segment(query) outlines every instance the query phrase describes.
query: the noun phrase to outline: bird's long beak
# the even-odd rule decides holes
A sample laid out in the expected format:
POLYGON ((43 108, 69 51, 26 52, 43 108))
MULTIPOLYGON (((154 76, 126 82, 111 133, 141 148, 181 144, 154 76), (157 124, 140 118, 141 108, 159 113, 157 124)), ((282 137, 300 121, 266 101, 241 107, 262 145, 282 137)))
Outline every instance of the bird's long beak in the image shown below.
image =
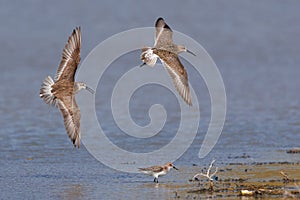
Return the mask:
POLYGON ((86 85, 86 90, 90 92, 91 94, 95 94, 95 91, 89 87, 87 86, 86 85))
POLYGON ((195 54, 191 51, 187 49, 187 52, 193 55, 194 56, 196 56, 196 54, 195 54))
POLYGON ((146 64, 147 63, 143 63, 138 66, 142 67, 146 65, 146 64))
POLYGON ((179 170, 179 169, 174 166, 173 167, 174 169, 179 170))

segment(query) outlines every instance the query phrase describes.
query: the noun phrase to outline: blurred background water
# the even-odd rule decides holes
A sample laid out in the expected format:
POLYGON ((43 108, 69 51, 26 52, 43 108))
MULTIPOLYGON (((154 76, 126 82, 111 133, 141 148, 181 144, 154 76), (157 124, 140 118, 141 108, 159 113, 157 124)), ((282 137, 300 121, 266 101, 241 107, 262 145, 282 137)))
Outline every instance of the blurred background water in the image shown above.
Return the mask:
MULTIPOLYGON (((35 198, 74 199, 78 198, 95 199, 103 198, 110 199, 170 198, 173 194, 166 183, 157 188, 151 184, 152 178, 115 171, 103 165, 91 156, 85 148, 74 149, 65 132, 59 111, 46 105, 39 97, 39 88, 44 78, 48 75, 53 76, 60 61, 61 53, 67 38, 75 26, 82 26, 82 61, 97 44, 114 34, 133 28, 153 26, 157 17, 162 16, 173 29, 189 35, 206 49, 218 66, 225 84, 227 97, 227 119, 222 134, 213 150, 203 159, 198 159, 198 152, 210 119, 210 100, 205 84, 188 63, 184 61, 190 81, 200 98, 201 120, 197 136, 190 148, 175 163, 179 168, 197 164, 204 167, 213 159, 217 159, 216 164, 268 162, 300 162, 299 155, 286 154, 287 149, 299 146, 300 136, 300 71, 299 67, 300 25, 299 1, 294 0, 284 1, 241 1, 237 0, 221 1, 136 1, 130 0, 125 2, 113 1, 15 1, 1 0, 0 5, 0 56, 1 60, 0 87, 0 126, 0 173, 1 199, 14 198, 30 199, 35 198)), ((138 50, 120 57, 107 72, 107 78, 103 79, 102 89, 108 93, 97 93, 96 97, 98 118, 108 137, 123 148, 138 152, 144 143, 133 145, 128 138, 124 138, 111 117, 109 106, 101 105, 102 99, 108 99, 109 90, 121 74, 140 63, 138 50)), ((163 103, 168 111, 168 120, 159 139, 150 139, 147 143, 154 149, 166 144, 173 137, 178 125, 176 105, 167 105, 168 99, 175 97, 163 88, 144 87, 135 93, 136 101, 148 103, 145 109, 131 105, 131 115, 137 123, 143 125, 147 124, 148 108, 154 103, 163 103), (151 97, 144 95, 152 93, 151 97)), ((189 178, 186 174, 165 176, 164 182, 184 182, 189 178)))

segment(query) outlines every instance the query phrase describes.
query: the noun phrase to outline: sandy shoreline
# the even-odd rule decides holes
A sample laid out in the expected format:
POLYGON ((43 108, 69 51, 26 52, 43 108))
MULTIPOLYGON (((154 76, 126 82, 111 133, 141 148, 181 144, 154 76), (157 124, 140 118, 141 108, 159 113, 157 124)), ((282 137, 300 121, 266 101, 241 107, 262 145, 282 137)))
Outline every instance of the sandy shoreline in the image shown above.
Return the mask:
MULTIPOLYGON (((268 199, 300 199, 300 163, 292 163, 284 162, 277 163, 271 162, 273 163, 257 163, 251 164, 233 163, 219 168, 217 174, 218 180, 214 182, 213 190, 209 190, 209 181, 204 177, 197 181, 192 181, 190 180, 186 183, 173 185, 168 187, 174 187, 174 198, 183 199, 196 199, 211 198, 234 199, 253 199, 257 198, 268 199)), ((194 171, 197 173, 201 170, 206 171, 207 169, 195 166, 191 169, 183 169, 186 170, 194 171)))

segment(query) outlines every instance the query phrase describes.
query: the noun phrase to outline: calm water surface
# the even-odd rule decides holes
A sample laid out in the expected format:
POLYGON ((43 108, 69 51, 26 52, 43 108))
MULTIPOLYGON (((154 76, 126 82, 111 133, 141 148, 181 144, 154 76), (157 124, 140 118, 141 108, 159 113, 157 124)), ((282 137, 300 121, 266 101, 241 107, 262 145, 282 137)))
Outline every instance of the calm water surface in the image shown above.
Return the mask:
MULTIPOLYGON (((179 1, 169 1, 173 4, 154 2, 127 1, 127 7, 116 1, 101 2, 65 1, 40 2, 36 1, 18 1, 0 1, 0 42, 1 46, 0 125, 0 175, 1 199, 39 199, 43 198, 66 199, 148 199, 153 198, 162 199, 174 197, 173 184, 186 182, 192 174, 188 170, 194 163, 205 167, 212 159, 216 159, 216 165, 241 162, 245 163, 282 161, 299 162, 300 156, 285 154, 286 149, 299 146, 300 136, 300 72, 299 1, 260 1, 254 2, 233 0, 224 2, 210 1, 190 1, 183 3, 179 1), (203 81, 185 61, 190 80, 200 99, 201 119, 197 136, 191 147, 175 163, 182 171, 173 173, 161 179, 162 183, 158 185, 152 184, 152 178, 137 174, 131 174, 115 171, 98 162, 85 148, 74 149, 66 135, 59 111, 46 105, 39 97, 39 89, 43 79, 49 74, 53 76, 60 59, 62 49, 71 30, 78 25, 82 26, 83 37, 82 58, 84 59, 97 44, 114 34, 132 28, 152 26, 158 16, 163 16, 172 28, 191 36, 207 50, 218 66, 224 81, 228 98, 227 117, 223 132, 217 144, 207 157, 200 160, 197 155, 210 119, 210 103, 208 91, 203 81)), ((141 152, 142 147, 149 151, 159 148, 171 140, 178 126, 179 109, 176 104, 168 104, 168 98, 176 98, 161 87, 145 87, 136 92, 134 101, 130 106, 132 118, 140 125, 149 124, 148 109, 154 103, 163 103, 168 113, 168 120, 159 137, 145 141, 137 142, 123 134, 112 119, 109 107, 102 103, 108 101, 112 86, 122 74, 139 64, 139 51, 134 51, 122 57, 111 65, 101 85, 101 93, 97 90, 96 99, 97 115, 107 135, 116 145, 134 152, 141 152), (148 102, 145 107, 133 106, 144 102, 148 102)))

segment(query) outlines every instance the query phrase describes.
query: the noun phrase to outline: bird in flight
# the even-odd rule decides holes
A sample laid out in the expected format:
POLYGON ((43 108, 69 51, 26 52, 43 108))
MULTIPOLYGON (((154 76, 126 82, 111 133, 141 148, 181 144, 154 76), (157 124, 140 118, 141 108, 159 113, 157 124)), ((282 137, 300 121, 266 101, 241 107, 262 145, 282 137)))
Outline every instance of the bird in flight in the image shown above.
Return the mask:
POLYGON ((40 96, 47 104, 58 107, 63 117, 66 131, 69 137, 73 143, 74 147, 80 147, 80 110, 75 100, 75 96, 81 89, 85 89, 94 94, 94 91, 90 88, 83 82, 75 82, 74 77, 78 66, 80 62, 81 35, 81 31, 80 27, 76 27, 73 31, 66 44, 63 50, 62 58, 55 75, 54 80, 49 76, 46 77, 43 82, 40 91, 40 96))
POLYGON ((166 23, 163 18, 158 18, 155 24, 156 31, 154 47, 146 47, 142 48, 141 59, 144 62, 139 66, 147 65, 153 67, 156 63, 158 57, 170 75, 172 79, 176 89, 185 102, 190 106, 192 106, 192 101, 190 93, 189 85, 188 80, 188 76, 186 71, 179 59, 178 54, 182 52, 187 52, 195 56, 195 54, 187 49, 184 45, 177 45, 173 43, 173 32, 169 26, 166 23))

